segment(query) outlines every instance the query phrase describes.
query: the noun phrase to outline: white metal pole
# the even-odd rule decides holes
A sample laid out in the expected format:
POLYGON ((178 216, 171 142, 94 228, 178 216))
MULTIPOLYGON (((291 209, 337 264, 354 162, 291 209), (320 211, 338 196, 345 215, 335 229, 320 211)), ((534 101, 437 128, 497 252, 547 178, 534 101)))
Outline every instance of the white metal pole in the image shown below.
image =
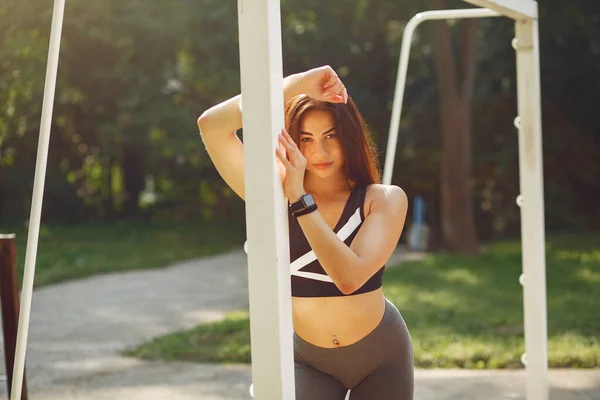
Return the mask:
POLYGON ((525 339, 526 354, 527 400, 548 400, 547 333, 546 278, 543 167, 542 138, 540 72, 538 20, 532 19, 525 19, 516 21, 516 39, 519 119, 519 158, 520 184, 522 199, 521 211, 522 231, 522 261, 525 278, 524 291, 525 339))
POLYGON ((537 18, 538 14, 538 5, 536 0, 463 0, 469 3, 477 6, 496 10, 502 14, 515 20, 518 20, 524 18, 537 18))
POLYGON ((55 0, 54 5, 48 56, 42 110, 40 132, 37 155, 27 243, 24 268, 19 319, 13 372, 11 400, 20 400, 21 396, 30 314, 32 296, 42 208, 51 125, 56 85, 62 28, 65 4, 65 0, 55 0))
POLYGON ((293 362, 293 339, 287 206, 284 196, 280 178, 276 169, 275 152, 277 137, 284 125, 283 112, 283 85, 280 0, 238 0, 241 79, 243 111, 245 166, 245 185, 248 249, 252 368, 254 398, 261 400, 294 400, 295 388, 293 362))
POLYGON ((408 67, 411 45, 414 32, 421 23, 431 20, 460 19, 475 18, 496 17, 501 16, 498 12, 486 9, 461 9, 457 10, 426 11, 418 14, 410 20, 405 28, 399 61, 392 112, 383 176, 383 184, 391 184, 401 117, 408 67))

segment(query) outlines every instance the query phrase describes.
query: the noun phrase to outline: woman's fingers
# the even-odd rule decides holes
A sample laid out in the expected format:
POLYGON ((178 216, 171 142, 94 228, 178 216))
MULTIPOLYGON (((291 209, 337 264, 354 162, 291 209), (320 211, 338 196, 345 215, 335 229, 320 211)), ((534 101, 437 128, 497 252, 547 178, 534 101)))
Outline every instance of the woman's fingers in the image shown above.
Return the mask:
POLYGON ((296 144, 288 133, 283 129, 281 134, 279 136, 279 141, 283 144, 286 149, 291 161, 295 164, 301 165, 303 161, 303 156, 300 151, 296 144))
POLYGON ((347 89, 344 87, 343 91, 341 95, 341 99, 345 105, 347 103, 348 97, 347 89))
POLYGON ((346 89, 342 82, 338 79, 331 88, 327 90, 326 94, 330 94, 326 97, 334 101, 341 101, 345 102, 344 93, 346 89))
POLYGON ((287 169, 291 168, 292 166, 290 162, 287 158, 283 151, 278 148, 277 150, 276 148, 276 154, 279 159, 285 167, 287 169))
POLYGON ((279 136, 279 137, 282 143, 288 148, 293 150, 294 149, 298 149, 296 145, 296 144, 291 137, 284 128, 279 136))
POLYGON ((290 144, 288 140, 284 135, 286 135, 287 134, 283 133, 279 135, 279 141, 284 147, 286 151, 290 158, 290 160, 296 156, 295 151, 295 147, 290 144))
POLYGON ((344 86, 340 79, 336 79, 332 86, 326 90, 333 95, 337 95, 341 93, 343 91, 344 87, 344 86))
POLYGON ((307 94, 315 99, 322 100, 334 103, 346 103, 348 98, 345 86, 334 69, 327 65, 321 67, 309 70, 305 72, 304 81, 306 85, 309 85, 309 89, 307 89, 307 94))
POLYGON ((323 95, 326 100, 333 102, 340 102, 347 103, 347 91, 344 84, 334 72, 324 87, 324 91, 323 95))
POLYGON ((289 134, 285 129, 282 129, 282 136, 288 144, 294 148, 299 151, 298 147, 289 134))
POLYGON ((325 76, 327 80, 324 85, 324 89, 328 89, 330 87, 339 79, 338 76, 332 68, 326 65, 325 70, 325 76))

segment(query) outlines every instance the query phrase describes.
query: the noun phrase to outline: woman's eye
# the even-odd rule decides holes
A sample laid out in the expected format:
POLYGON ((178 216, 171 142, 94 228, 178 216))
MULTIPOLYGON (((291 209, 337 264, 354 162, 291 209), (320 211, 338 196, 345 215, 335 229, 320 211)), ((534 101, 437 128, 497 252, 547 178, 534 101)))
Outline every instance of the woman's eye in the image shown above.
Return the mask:
POLYGON ((300 140, 301 142, 305 143, 311 140, 311 138, 301 138, 300 140))
POLYGON ((327 134, 327 139, 332 139, 336 138, 337 135, 335 134, 329 134, 328 136, 327 134))

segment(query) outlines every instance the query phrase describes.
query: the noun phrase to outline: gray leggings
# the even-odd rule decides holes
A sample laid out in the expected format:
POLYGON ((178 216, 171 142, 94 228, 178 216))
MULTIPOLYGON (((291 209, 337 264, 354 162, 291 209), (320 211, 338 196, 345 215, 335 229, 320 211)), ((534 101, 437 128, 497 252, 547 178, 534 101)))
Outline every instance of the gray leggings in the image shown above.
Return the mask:
POLYGON ((351 345, 337 348, 325 348, 314 346, 294 333, 296 400, 344 400, 349 389, 350 391, 350 400, 412 400, 414 388, 413 355, 412 343, 408 329, 398 309, 386 299, 386 308, 381 322, 374 330, 361 340, 351 345))

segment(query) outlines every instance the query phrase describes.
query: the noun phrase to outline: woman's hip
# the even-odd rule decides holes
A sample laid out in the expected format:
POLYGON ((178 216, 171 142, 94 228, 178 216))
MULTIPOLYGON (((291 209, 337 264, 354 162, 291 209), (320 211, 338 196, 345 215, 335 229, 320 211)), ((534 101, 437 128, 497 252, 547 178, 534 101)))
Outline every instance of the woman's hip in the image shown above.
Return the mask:
POLYGON ((295 361, 304 363, 319 371, 332 376, 341 382, 350 389, 359 383, 367 376, 381 367, 393 364, 401 369, 406 368, 412 369, 413 361, 413 351, 411 337, 402 315, 394 305, 386 299, 385 309, 383 317, 377 326, 371 332, 355 343, 349 345, 332 348, 319 347, 306 341, 296 334, 294 336, 295 361))

